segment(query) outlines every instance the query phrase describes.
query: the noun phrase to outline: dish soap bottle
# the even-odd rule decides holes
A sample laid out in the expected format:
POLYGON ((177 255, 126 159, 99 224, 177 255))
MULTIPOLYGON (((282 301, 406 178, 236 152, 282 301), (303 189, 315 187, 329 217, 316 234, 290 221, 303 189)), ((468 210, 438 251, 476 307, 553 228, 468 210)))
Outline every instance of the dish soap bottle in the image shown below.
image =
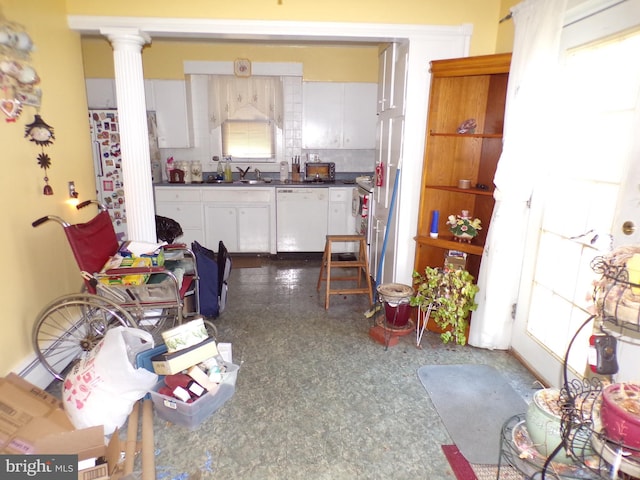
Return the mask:
POLYGON ((221 181, 224 179, 224 175, 223 166, 221 161, 218 162, 217 171, 217 178, 215 178, 219 181, 221 181))
POLYGON ((230 159, 227 159, 226 161, 224 173, 224 181, 230 183, 232 182, 232 172, 230 159))

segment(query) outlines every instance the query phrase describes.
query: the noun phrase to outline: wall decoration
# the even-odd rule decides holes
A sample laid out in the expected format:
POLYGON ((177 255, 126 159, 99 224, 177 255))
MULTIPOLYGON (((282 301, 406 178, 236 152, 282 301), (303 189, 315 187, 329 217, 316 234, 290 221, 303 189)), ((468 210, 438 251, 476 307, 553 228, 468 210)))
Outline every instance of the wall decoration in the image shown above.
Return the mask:
POLYGON ((25 126, 25 138, 28 137, 33 142, 40 146, 42 151, 37 158, 38 163, 45 171, 45 178, 44 176, 45 185, 43 193, 45 195, 53 195, 53 190, 48 182, 49 180, 47 172, 51 165, 51 160, 48 154, 44 153, 44 147, 53 144, 53 140, 55 140, 54 129, 43 120, 39 114, 36 114, 33 122, 25 126))
POLYGON ((239 77, 247 77, 251 76, 251 61, 247 59, 236 59, 234 62, 234 74, 239 77))
POLYGON ((36 86, 40 83, 40 78, 35 69, 30 63, 30 54, 35 48, 32 40, 24 27, 14 22, 8 21, 0 12, 0 112, 6 116, 6 122, 16 122, 25 106, 34 107, 36 111, 33 121, 25 126, 25 138, 39 146, 41 150, 37 157, 37 164, 45 170, 43 195, 53 195, 53 190, 49 183, 48 170, 51 166, 51 158, 44 151, 44 147, 52 145, 55 139, 53 127, 47 124, 39 114, 42 98, 42 90, 36 86))
POLYGON ((36 114, 32 123, 25 126, 25 137, 29 137, 31 141, 41 146, 47 146, 52 144, 54 139, 53 127, 49 126, 41 117, 39 114, 36 114))
POLYGON ((49 179, 47 173, 47 169, 50 168, 51 160, 49 156, 43 152, 38 155, 37 159, 39 166, 45 170, 45 174, 44 178, 45 184, 43 191, 43 195, 53 195, 53 191, 52 187, 48 184, 49 179))
POLYGON ((40 79, 34 67, 30 65, 30 54, 34 49, 33 42, 23 26, 7 20, 0 14, 0 110, 6 117, 6 122, 15 122, 22 112, 24 105, 40 108, 42 93, 38 86, 40 79))

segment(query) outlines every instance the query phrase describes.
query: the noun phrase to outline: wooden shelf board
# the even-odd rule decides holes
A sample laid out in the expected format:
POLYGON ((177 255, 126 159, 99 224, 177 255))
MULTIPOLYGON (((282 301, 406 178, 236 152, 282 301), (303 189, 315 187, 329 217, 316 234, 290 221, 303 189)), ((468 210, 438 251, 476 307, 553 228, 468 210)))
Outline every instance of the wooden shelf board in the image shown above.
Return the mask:
POLYGON ((473 255, 483 255, 483 246, 456 241, 454 240, 452 235, 441 235, 437 238, 432 238, 429 236, 417 236, 414 238, 417 243, 444 249, 461 251, 473 255))
POLYGON ((439 190, 448 191, 452 192, 472 195, 489 196, 493 196, 493 190, 484 190, 476 188, 464 189, 452 186, 430 185, 425 185, 425 188, 439 190))
POLYGON ((500 133, 483 133, 485 134, 479 133, 469 134, 447 133, 442 133, 430 131, 429 134, 431 136, 454 137, 463 138, 502 138, 504 134, 500 133))

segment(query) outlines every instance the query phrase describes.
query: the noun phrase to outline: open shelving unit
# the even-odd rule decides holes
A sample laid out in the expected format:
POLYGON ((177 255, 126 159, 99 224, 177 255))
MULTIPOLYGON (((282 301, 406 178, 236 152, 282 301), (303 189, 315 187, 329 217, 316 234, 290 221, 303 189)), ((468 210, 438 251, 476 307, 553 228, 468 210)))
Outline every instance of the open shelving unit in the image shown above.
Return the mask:
POLYGON ((493 191, 493 179, 502 149, 502 139, 507 86, 511 55, 503 54, 435 61, 431 62, 432 79, 429 104, 426 145, 423 163, 422 185, 416 241, 415 271, 423 272, 425 267, 441 267, 448 249, 467 253, 467 270, 477 278, 485 240, 494 206, 493 191), (446 224, 447 216, 459 214, 463 210, 469 210, 470 216, 482 219, 482 231, 469 243, 459 242, 450 234, 446 224), (457 133, 458 128, 466 119, 475 119, 477 125, 473 133, 457 133), (440 212, 437 238, 431 238, 430 233, 432 213, 435 209, 440 212), (457 187, 460 179, 470 180, 471 188, 464 189, 457 187))

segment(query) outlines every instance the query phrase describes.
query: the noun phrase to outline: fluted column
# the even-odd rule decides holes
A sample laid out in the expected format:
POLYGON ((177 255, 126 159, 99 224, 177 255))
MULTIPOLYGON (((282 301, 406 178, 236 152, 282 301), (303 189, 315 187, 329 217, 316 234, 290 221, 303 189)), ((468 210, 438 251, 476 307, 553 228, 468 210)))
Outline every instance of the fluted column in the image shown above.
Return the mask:
POLYGON ((104 29, 100 32, 108 38, 113 48, 115 77, 119 121, 123 176, 127 222, 127 238, 131 240, 156 242, 155 215, 151 170, 142 60, 142 47, 150 41, 150 36, 136 29, 104 29))

